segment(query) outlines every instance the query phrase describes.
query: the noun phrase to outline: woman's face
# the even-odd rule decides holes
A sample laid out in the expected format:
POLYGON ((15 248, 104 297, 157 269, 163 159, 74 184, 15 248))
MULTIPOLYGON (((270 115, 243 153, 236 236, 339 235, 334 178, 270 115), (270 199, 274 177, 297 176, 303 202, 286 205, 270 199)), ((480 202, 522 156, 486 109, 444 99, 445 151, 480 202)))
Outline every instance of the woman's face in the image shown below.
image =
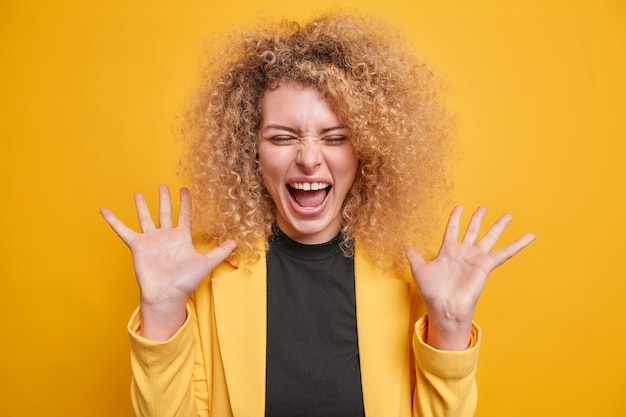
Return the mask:
POLYGON ((341 228, 341 209, 345 198, 355 178, 357 167, 357 157, 350 140, 350 131, 339 119, 329 102, 314 88, 291 82, 282 84, 276 89, 266 91, 261 104, 261 121, 257 136, 258 152, 262 179, 276 206, 276 221, 281 230, 294 240, 307 244, 323 243, 332 239, 341 228))

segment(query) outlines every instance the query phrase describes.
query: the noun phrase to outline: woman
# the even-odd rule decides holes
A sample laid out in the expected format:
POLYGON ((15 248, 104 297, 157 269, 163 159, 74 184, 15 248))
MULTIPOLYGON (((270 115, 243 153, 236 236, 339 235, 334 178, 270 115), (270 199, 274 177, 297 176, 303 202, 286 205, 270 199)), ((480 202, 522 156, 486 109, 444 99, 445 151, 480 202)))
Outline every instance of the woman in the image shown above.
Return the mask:
POLYGON ((487 274, 534 240, 530 233, 496 251, 491 251, 511 216, 503 215, 479 241, 478 236, 486 208, 476 210, 462 239, 458 240, 462 207, 452 210, 439 253, 427 263, 416 248, 429 238, 439 199, 446 189, 445 159, 450 147, 448 121, 437 93, 437 83, 428 67, 416 61, 407 45, 397 33, 375 20, 345 15, 326 15, 303 25, 288 23, 235 35, 207 66, 203 82, 189 110, 184 134, 190 146, 181 164, 192 190, 182 189, 178 224, 174 226, 168 188, 160 187, 159 226, 154 224, 142 194, 135 195, 141 234, 129 229, 107 209, 101 210, 105 219, 132 251, 141 296, 139 308, 129 322, 133 376, 132 397, 135 414, 145 416, 364 416, 472 416, 476 402, 475 374, 480 331, 471 319, 487 274), (191 228, 192 217, 198 235, 194 246, 191 228))

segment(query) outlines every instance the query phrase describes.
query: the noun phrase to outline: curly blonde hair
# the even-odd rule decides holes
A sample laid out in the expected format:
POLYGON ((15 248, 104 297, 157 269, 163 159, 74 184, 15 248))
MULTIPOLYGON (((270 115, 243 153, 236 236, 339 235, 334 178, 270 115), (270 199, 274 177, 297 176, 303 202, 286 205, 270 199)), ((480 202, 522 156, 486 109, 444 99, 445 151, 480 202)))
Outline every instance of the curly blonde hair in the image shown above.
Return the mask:
POLYGON ((439 205, 449 186, 446 173, 447 160, 451 146, 451 122, 445 110, 440 92, 441 84, 427 65, 417 60, 408 44, 397 30, 374 18, 359 15, 331 13, 316 18, 304 24, 287 21, 272 22, 263 29, 240 30, 228 35, 222 43, 209 54, 199 87, 187 111, 182 132, 187 147, 181 162, 181 172, 188 180, 194 203, 194 227, 202 241, 234 239, 238 244, 234 256, 255 261, 261 254, 257 241, 270 235, 275 216, 275 206, 261 179, 257 157, 257 129, 260 123, 261 103, 264 92, 288 81, 314 87, 333 103, 340 119, 351 129, 351 139, 359 160, 356 177, 343 205, 342 233, 345 239, 343 249, 347 256, 353 255, 353 241, 379 264, 401 266, 404 261, 402 246, 409 244, 428 250, 434 225, 441 219, 439 205))

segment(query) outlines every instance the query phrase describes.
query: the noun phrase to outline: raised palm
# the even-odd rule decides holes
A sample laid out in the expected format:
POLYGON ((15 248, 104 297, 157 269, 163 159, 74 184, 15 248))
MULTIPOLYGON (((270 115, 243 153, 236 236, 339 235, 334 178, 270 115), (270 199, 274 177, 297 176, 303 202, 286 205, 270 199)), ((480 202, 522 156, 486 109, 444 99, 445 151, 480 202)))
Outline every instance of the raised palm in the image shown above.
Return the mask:
POLYGON ((228 241, 205 254, 199 253, 192 243, 191 226, 191 204, 188 190, 183 188, 180 193, 181 203, 177 226, 173 226, 171 202, 169 191, 166 186, 160 186, 159 227, 155 225, 144 198, 141 194, 135 194, 135 202, 142 232, 138 233, 128 227, 108 209, 101 210, 102 216, 130 249, 132 253, 136 277, 140 288, 142 313, 145 317, 154 311, 182 316, 188 298, 214 267, 228 256, 234 248, 234 242, 228 241))
MULTIPOLYGON (((407 248, 407 255, 415 282, 426 305, 429 318, 429 343, 433 340, 457 341, 460 349, 467 342, 475 307, 486 280, 491 271, 509 259, 535 239, 535 235, 527 234, 498 250, 491 252, 512 216, 508 215, 501 216, 482 238, 478 239, 482 221, 486 211, 486 207, 479 207, 472 217, 462 240, 459 241, 460 223, 463 208, 459 205, 451 213, 441 247, 436 257, 427 263, 414 248, 407 248)), ((437 347, 450 348, 446 342, 437 347)))

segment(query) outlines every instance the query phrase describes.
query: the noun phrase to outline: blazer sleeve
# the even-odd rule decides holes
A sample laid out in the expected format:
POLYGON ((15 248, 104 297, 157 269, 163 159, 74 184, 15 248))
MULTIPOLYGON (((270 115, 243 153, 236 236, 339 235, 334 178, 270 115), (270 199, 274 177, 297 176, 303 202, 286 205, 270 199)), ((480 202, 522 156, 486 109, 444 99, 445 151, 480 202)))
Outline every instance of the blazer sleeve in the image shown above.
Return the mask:
POLYGON ((481 329, 474 323, 472 329, 470 346, 464 351, 446 351, 438 350, 425 343, 425 333, 427 321, 427 316, 423 316, 416 323, 412 342, 415 362, 416 380, 413 404, 414 416, 425 417, 470 417, 474 415, 477 402, 477 389, 475 375, 477 368, 481 329))
POLYGON ((198 416, 194 394, 193 375, 195 356, 194 329, 194 317, 188 305, 187 312, 187 319, 183 325, 169 340, 162 342, 155 342, 142 337, 138 332, 141 326, 139 308, 135 311, 130 320, 128 330, 130 340, 132 377, 131 388, 131 399, 134 415, 145 417, 172 416, 198 416))

